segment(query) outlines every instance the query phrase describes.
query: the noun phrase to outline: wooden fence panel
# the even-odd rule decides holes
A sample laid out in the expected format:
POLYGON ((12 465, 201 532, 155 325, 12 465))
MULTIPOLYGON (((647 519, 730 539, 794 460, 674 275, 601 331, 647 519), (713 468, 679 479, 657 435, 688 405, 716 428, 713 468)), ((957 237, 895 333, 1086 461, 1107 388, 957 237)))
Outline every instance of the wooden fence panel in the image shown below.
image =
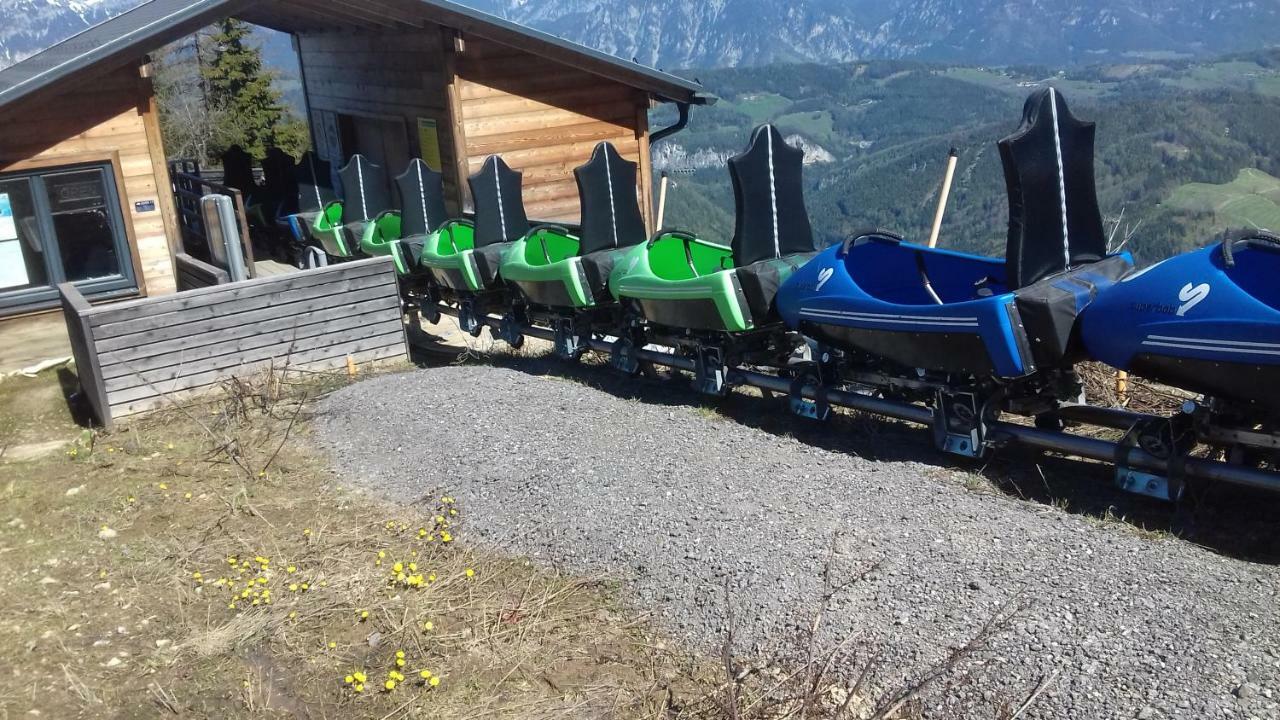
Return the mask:
POLYGON ((268 367, 313 370, 341 368, 349 357, 359 364, 408 357, 396 274, 390 258, 377 258, 293 274, 211 286, 167 296, 91 308, 71 285, 60 287, 81 383, 100 421, 109 428, 113 420, 162 406, 167 400, 208 391, 230 377, 260 371, 268 367))

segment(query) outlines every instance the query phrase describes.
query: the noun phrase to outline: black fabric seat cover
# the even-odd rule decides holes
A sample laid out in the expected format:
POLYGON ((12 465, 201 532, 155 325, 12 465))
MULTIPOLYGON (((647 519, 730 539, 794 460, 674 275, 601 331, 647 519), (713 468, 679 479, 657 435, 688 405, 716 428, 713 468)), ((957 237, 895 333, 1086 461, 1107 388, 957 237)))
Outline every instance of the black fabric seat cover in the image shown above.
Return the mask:
POLYGON ((1009 197, 1009 227, 1006 256, 1008 286, 1017 289, 1080 264, 1098 261, 1106 255, 1107 245, 1096 194, 1094 171, 1095 123, 1079 121, 1071 114, 1063 97, 1053 87, 1034 92, 1025 103, 1022 124, 1016 132, 998 143, 1009 197))
POLYGON ((487 288, 491 286, 498 280, 501 258, 513 246, 513 242, 495 243, 475 249, 473 255, 482 285, 487 288))
POLYGON ((337 198, 333 187, 331 166, 328 162, 321 159, 312 151, 306 151, 295 168, 296 183, 298 190, 298 213, 317 213, 337 198))
POLYGON ((223 185, 239 190, 245 195, 250 195, 257 189, 253 171, 253 159, 240 145, 232 145, 222 156, 224 174, 223 185))
POLYGON ((797 253, 813 252, 817 249, 804 202, 802 181, 803 152, 787 144, 775 126, 766 124, 754 129, 747 150, 728 161, 736 205, 735 232, 731 242, 735 266, 741 268, 760 261, 797 253))
POLYGON ((1123 256, 1112 256, 1098 262, 1085 264, 1042 279, 1034 284, 1015 291, 1016 304, 1025 334, 1037 366, 1042 368, 1070 364, 1085 359, 1086 354, 1080 341, 1077 317, 1097 296, 1099 284, 1108 285, 1115 283, 1132 269, 1132 265, 1123 256))
POLYGON ((608 301, 613 299, 608 290, 608 280, 617 262, 625 253, 620 253, 612 249, 607 249, 581 256, 582 266, 588 282, 590 292, 597 301, 608 301))
POLYGON ((758 324, 775 320, 777 315, 774 301, 781 285, 790 274, 804 265, 813 257, 814 253, 791 254, 777 259, 764 260, 736 270, 740 285, 753 317, 758 324), (782 270, 791 270, 784 276, 782 270))
POLYGON ((529 231, 529 225, 522 198, 522 175, 509 167, 499 156, 493 155, 486 159, 481 170, 468 179, 475 207, 475 247, 479 249, 494 244, 512 242, 521 238, 529 231))
POLYGON ((263 190, 266 201, 275 206, 271 209, 278 212, 279 216, 288 216, 298 212, 298 179, 295 172, 295 162, 291 156, 278 147, 273 147, 267 150, 267 155, 262 164, 264 176, 263 190))
POLYGON ((342 221, 344 225, 371 221, 384 211, 391 209, 390 191, 385 170, 380 166, 376 165, 360 154, 352 155, 347 165, 339 172, 344 192, 342 221))
POLYGON ((406 238, 430 235, 437 230, 448 221, 445 205, 442 175, 429 167, 420 159, 415 158, 410 163, 405 172, 395 178, 395 185, 398 193, 401 218, 401 236, 406 238))
POLYGON ((647 232, 637 197, 637 165, 623 158, 611 143, 601 142, 594 148, 590 161, 574 170, 579 192, 581 207, 580 254, 586 256, 605 250, 632 246, 647 241, 647 232))

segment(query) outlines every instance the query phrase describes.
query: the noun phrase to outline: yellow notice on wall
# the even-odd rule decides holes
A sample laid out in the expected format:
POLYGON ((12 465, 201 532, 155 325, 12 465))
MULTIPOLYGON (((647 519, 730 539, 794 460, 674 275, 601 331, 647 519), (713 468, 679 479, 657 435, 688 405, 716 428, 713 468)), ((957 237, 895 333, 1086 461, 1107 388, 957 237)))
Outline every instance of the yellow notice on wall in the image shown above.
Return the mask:
POLYGON ((437 121, 430 118, 418 118, 418 127, 421 158, 428 167, 437 172, 442 172, 442 164, 437 121))

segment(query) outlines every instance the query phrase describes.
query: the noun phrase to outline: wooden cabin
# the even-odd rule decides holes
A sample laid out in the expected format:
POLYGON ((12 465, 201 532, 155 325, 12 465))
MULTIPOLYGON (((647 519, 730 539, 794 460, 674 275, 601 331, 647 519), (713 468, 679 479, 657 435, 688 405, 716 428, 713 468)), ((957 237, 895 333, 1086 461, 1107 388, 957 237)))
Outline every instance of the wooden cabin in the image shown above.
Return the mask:
POLYGON ((176 292, 175 256, 185 251, 150 75, 149 54, 227 16, 292 35, 299 58, 314 148, 337 167, 359 152, 397 174, 416 156, 441 169, 451 212, 462 213, 470 208, 466 178, 494 153, 524 173, 524 198, 531 218, 573 225, 580 216, 573 168, 587 160, 595 144, 606 139, 640 166, 640 202, 652 227, 653 194, 649 144, 681 128, 691 106, 714 101, 695 84, 444 0, 153 0, 0 72, 0 375, 70 354, 55 286, 71 280, 93 304, 176 292), (649 109, 663 101, 678 105, 682 124, 650 134, 649 109))

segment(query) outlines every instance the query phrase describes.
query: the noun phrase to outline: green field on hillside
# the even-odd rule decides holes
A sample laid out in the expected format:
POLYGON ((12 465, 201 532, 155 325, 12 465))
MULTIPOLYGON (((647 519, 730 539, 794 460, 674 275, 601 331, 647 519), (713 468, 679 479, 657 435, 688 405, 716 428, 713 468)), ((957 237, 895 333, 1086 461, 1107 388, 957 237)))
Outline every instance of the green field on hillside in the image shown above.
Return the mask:
POLYGON ((1280 180, 1259 170, 1249 168, 1241 171, 1234 181, 1224 184, 1190 183, 1178 187, 1171 195, 1168 204, 1176 209, 1197 212, 1213 212, 1217 224, 1236 227, 1275 229, 1280 228, 1280 180))

